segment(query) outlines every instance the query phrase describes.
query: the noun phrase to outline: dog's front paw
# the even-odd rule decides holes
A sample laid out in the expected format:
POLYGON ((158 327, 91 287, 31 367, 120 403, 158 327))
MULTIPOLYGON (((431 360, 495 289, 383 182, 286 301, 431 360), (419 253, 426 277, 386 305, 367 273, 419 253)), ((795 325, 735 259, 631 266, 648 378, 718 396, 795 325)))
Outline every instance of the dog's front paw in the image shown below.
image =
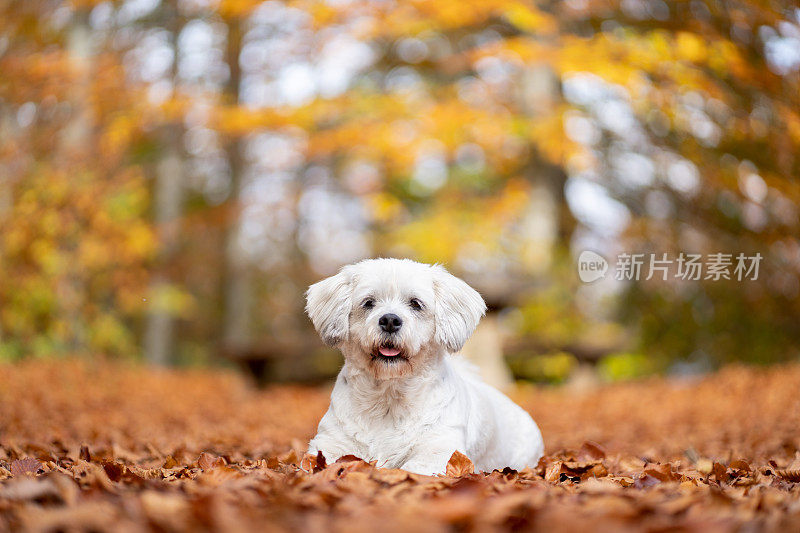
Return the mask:
POLYGON ((424 475, 444 475, 446 470, 446 464, 442 465, 442 464, 420 461, 410 461, 401 466, 401 469, 412 473, 424 475))

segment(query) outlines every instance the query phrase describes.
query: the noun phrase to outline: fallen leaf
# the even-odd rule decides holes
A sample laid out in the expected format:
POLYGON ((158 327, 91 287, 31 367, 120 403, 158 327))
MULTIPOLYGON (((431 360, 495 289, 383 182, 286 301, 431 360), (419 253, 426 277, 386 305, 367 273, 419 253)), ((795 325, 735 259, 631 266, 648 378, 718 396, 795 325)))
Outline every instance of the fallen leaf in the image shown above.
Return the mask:
POLYGON ((23 458, 11 462, 9 466, 9 470, 14 477, 26 476, 35 476, 43 471, 41 462, 33 458, 23 458))
POLYGON ((782 478, 792 482, 800 482, 800 470, 776 470, 775 473, 782 478))
POLYGON ((579 453, 583 456, 588 458, 598 460, 606 458, 606 452, 604 448, 599 444, 595 442, 591 441, 585 441, 582 445, 579 453))
POLYGON ((546 481, 553 483, 559 481, 560 475, 562 471, 563 462, 557 461, 549 466, 546 471, 544 477, 546 481))
POLYGON ((141 486, 145 481, 144 477, 133 471, 123 464, 117 462, 105 461, 102 464, 104 470, 109 479, 114 482, 123 482, 138 486, 141 486))
POLYGON ((197 461, 199 467, 203 470, 209 470, 226 464, 224 458, 215 456, 207 452, 202 452, 199 457, 197 461))
POLYGON ((111 481, 116 482, 120 481, 125 472, 126 468, 124 465, 117 463, 110 462, 106 462, 102 465, 107 475, 111 481))
POLYGON ((752 469, 749 463, 743 460, 735 460, 730 463, 729 468, 737 470, 744 472, 751 472, 752 469))
POLYGON ((593 466, 582 475, 581 478, 583 480, 591 478, 601 478, 607 476, 609 472, 606 466, 602 463, 598 463, 593 466))
MULTIPOLYGON (((800 441, 800 415, 794 409, 800 365, 779 371, 727 370, 678 389, 659 378, 647 383, 614 384, 597 391, 591 400, 573 398, 558 389, 529 389, 519 401, 536 404, 537 420, 550 447, 562 451, 546 453, 535 467, 476 472, 470 461, 456 455, 447 476, 423 476, 372 464, 352 455, 330 464, 318 455, 300 454, 328 405, 330 391, 321 387, 276 386, 262 391, 236 386, 218 377, 169 373, 169 388, 162 376, 115 366, 109 380, 72 372, 57 375, 83 381, 64 390, 59 380, 42 385, 13 365, 4 368, 14 377, 3 384, 28 383, 51 411, 85 391, 89 398, 106 397, 124 414, 118 420, 87 411, 78 428, 54 426, 45 443, 38 441, 39 428, 0 415, 4 431, 0 449, 0 530, 12 520, 16 529, 36 531, 76 530, 250 531, 267 524, 276 530, 352 530, 501 531, 538 529, 560 531, 722 531, 751 529, 755 524, 791 527, 800 499, 796 450, 800 441), (699 452, 685 452, 683 416, 652 417, 654 405, 684 413, 696 430, 691 443, 699 452), (736 439, 721 436, 718 425, 721 412, 737 412, 736 439), (11 474, 13 459, 38 458, 29 472, 46 472, 38 476, 11 474), (737 392, 757 389, 770 383, 770 400, 755 407, 762 397, 737 392), (219 409, 210 420, 227 420, 221 425, 209 424, 208 409, 219 409), (579 437, 590 424, 595 443, 579 437), (774 425, 774 435, 764 436, 763 427, 774 425), (716 464, 703 456, 731 460, 716 464), (186 422, 175 428, 176 415, 186 422)), ((34 420, 46 416, 68 419, 70 412, 33 412, 34 420)), ((12 402, 23 394, 13 394, 0 399, 12 402)))
POLYGON ((659 478, 652 476, 648 474, 643 474, 636 478, 633 485, 635 488, 640 489, 657 485, 662 482, 659 478))
POLYGON ((326 460, 322 452, 323 451, 318 451, 316 459, 316 466, 317 470, 321 470, 325 468, 326 468, 326 460))
POLYGON ((644 473, 653 477, 662 482, 675 481, 677 478, 673 472, 671 463, 649 463, 644 468, 644 473))
POLYGON ((409 472, 398 469, 375 469, 369 474, 370 478, 383 484, 388 485, 396 485, 411 479, 409 472))
POLYGON ((730 477, 727 472, 727 468, 723 465, 717 462, 715 462, 712 467, 714 475, 718 482, 726 482, 730 480, 730 477))
POLYGON ((446 476, 459 477, 474 473, 475 469, 474 465, 468 457, 459 451, 455 451, 451 456, 447 464, 446 471, 446 476))
POLYGON ((89 449, 87 445, 83 445, 80 447, 79 454, 79 458, 85 461, 89 462, 92 460, 91 455, 89 449))
POLYGON ((337 463, 343 463, 356 461, 365 462, 360 458, 354 455, 345 455, 334 461, 337 463))
POLYGON ((599 479, 595 477, 592 477, 581 483, 580 488, 581 492, 592 493, 603 493, 620 491, 622 489, 622 485, 608 478, 599 479))
POLYGON ((633 486, 635 482, 634 478, 623 476, 614 476, 609 478, 610 480, 615 482, 624 487, 628 487, 633 486))
POLYGON ((320 472, 326 468, 326 460, 321 450, 316 455, 308 454, 304 455, 301 461, 300 468, 304 471, 312 473, 320 472))

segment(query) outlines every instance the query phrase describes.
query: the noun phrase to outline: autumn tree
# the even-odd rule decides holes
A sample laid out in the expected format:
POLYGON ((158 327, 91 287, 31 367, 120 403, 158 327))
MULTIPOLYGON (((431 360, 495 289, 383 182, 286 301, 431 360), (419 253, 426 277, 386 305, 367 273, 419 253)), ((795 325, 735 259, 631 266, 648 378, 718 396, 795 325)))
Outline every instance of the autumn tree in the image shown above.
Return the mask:
POLYGON ((57 2, 39 1, 4 5, 2 12, 4 44, 0 59, 4 74, 0 92, 4 119, 2 129, 3 191, 6 202, 0 213, 0 276, 4 281, 0 287, 2 350, 4 357, 85 352, 133 355, 139 350, 134 326, 142 311, 142 293, 155 243, 146 215, 150 201, 142 169, 129 163, 128 155, 140 138, 141 126, 130 118, 142 111, 136 90, 125 85, 124 71, 117 56, 101 52, 103 35, 88 31, 87 6, 66 9, 57 2), (113 101, 104 97, 108 93, 116 94, 113 101))
MULTIPOLYGON (((146 353, 153 362, 209 360, 218 350, 308 354, 317 346, 303 316, 303 292, 309 283, 346 262, 370 255, 401 255, 442 262, 480 287, 491 303, 506 307, 523 355, 553 351, 601 357, 613 348, 645 353, 660 361, 691 358, 713 364, 732 358, 775 360, 794 356, 799 301, 797 214, 800 130, 796 8, 789 3, 732 0, 523 2, 512 0, 332 4, 307 0, 280 2, 64 2, 39 0, 2 8, 0 120, 4 180, 0 196, 2 268, 0 339, 4 353, 86 350, 120 354, 146 353), (738 252, 764 255, 762 276, 756 281, 636 282, 597 287, 580 285, 574 273, 573 255, 588 247, 612 257, 618 253, 738 252)), ((291 365, 309 366, 309 359, 294 357, 291 365)))

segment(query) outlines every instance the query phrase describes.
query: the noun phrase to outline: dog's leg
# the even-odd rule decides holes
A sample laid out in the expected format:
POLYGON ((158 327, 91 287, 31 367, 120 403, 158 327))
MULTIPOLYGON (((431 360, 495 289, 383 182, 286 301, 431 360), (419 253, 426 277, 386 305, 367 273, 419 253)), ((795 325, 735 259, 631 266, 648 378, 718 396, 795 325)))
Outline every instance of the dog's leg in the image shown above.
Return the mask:
POLYGON ((308 453, 316 454, 321 450, 328 464, 334 462, 341 457, 349 454, 358 455, 361 450, 353 441, 344 434, 333 410, 329 409, 320 421, 317 434, 309 443, 308 453))
POLYGON ((413 449, 411 457, 400 468, 413 473, 428 475, 444 474, 449 460, 453 453, 458 450, 466 454, 466 446, 462 436, 457 431, 449 431, 441 434, 426 436, 413 449))
POLYGON ((422 459, 422 458, 410 460, 403 465, 401 469, 412 473, 426 475, 440 475, 445 474, 447 462, 450 456, 444 457, 444 454, 439 456, 422 459))
POLYGON ((344 446, 340 443, 317 435, 309 444, 308 453, 315 455, 321 451, 327 463, 332 463, 346 455, 356 455, 351 446, 344 446))

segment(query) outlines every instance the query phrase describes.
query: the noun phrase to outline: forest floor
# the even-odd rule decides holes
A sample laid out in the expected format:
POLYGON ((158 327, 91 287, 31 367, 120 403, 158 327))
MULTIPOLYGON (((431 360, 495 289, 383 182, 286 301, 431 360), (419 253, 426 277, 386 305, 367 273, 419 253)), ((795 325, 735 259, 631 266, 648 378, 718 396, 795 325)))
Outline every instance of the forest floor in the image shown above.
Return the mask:
POLYGON ((446 477, 424 477, 397 470, 379 469, 354 458, 326 466, 302 453, 328 403, 329 387, 280 386, 259 390, 234 373, 219 371, 154 371, 135 365, 36 361, 0 367, 0 530, 61 531, 331 530, 342 531, 418 531, 528 529, 557 531, 764 530, 800 530, 800 365, 760 369, 732 367, 698 380, 657 379, 585 389, 521 387, 511 397, 531 412, 543 432, 547 453, 536 469, 475 474, 465 457, 453 456, 446 477))

